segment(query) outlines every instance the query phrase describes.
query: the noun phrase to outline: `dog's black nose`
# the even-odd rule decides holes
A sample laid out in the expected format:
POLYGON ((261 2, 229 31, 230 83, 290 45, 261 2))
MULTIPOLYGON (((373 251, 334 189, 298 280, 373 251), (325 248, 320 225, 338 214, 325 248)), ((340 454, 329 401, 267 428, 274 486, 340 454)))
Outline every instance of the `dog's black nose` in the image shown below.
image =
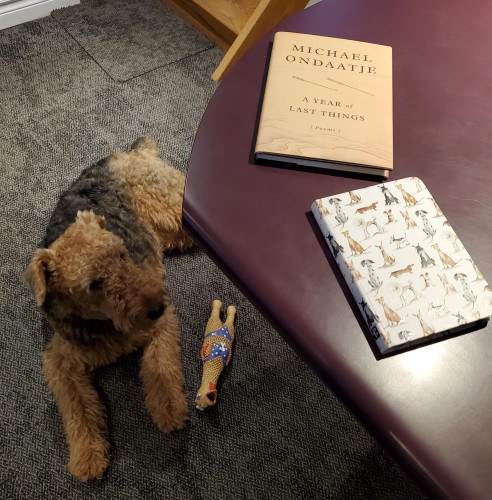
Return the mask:
POLYGON ((147 318, 148 318, 152 320, 156 320, 160 317, 161 317, 164 311, 164 306, 162 303, 158 303, 156 304, 150 308, 147 314, 147 318))

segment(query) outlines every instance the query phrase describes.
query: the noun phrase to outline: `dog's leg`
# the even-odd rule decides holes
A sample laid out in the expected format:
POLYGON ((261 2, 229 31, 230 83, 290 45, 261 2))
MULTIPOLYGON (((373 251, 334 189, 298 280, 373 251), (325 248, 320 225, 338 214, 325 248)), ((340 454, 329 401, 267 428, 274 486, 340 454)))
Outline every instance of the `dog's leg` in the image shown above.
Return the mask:
POLYGON ((68 467, 72 474, 83 481, 94 478, 101 478, 108 465, 109 461, 109 443, 106 437, 107 429, 105 411, 96 391, 92 384, 89 369, 76 349, 56 332, 43 356, 43 366, 44 374, 49 386, 53 393, 62 417, 70 452, 68 467))
POLYGON ((168 305, 162 317, 157 322, 152 337, 145 347, 142 359, 141 374, 146 394, 146 406, 154 421, 163 432, 169 432, 173 430, 182 429, 186 423, 188 411, 186 399, 183 391, 184 379, 181 368, 180 346, 178 341, 179 333, 178 320, 174 310, 174 306, 168 305))
POLYGON ((174 232, 169 232, 164 234, 160 236, 161 246, 162 252, 168 252, 173 250, 177 250, 184 251, 191 248, 194 244, 192 239, 180 226, 180 229, 174 232))
MULTIPOLYGON (((192 239, 184 230, 182 224, 182 204, 183 188, 178 186, 175 193, 168 198, 173 201, 171 207, 163 207, 159 212, 159 216, 157 230, 158 239, 161 244, 161 252, 166 252, 176 250, 184 251, 192 247, 194 243, 192 239)), ((184 185, 184 176, 183 178, 183 187, 184 185)))

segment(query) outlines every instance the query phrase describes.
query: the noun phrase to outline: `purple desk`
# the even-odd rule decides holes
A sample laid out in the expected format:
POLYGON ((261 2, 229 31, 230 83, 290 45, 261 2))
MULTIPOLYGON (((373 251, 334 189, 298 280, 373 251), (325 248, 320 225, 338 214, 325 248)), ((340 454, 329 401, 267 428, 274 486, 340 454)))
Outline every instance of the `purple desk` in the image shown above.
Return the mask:
MULTIPOLYGON (((485 328, 386 358, 378 356, 369 339, 309 213, 313 199, 371 185, 371 181, 255 165, 252 154, 269 46, 274 35, 270 32, 251 49, 224 80, 211 101, 201 123, 190 162, 184 204, 184 226, 288 342, 300 353, 380 440, 421 477, 425 485, 444 496, 458 498, 492 498, 492 322, 485 328)), ((415 0, 411 3, 392 0, 326 0, 287 20, 280 29, 386 44, 393 46, 394 72, 394 135, 395 169, 389 179, 418 175, 424 180, 489 282, 492 282, 492 23, 492 3, 488 0, 415 0)))

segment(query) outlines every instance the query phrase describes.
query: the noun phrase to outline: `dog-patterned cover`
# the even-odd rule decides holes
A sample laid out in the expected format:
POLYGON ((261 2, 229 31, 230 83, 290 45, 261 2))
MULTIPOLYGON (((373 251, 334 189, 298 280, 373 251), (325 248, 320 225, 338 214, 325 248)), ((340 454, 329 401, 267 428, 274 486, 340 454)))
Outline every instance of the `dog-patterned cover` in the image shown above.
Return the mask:
POLYGON ((441 336, 485 323, 492 313, 492 291, 423 182, 418 177, 409 177, 319 199, 312 203, 311 210, 374 338, 382 354, 441 336))

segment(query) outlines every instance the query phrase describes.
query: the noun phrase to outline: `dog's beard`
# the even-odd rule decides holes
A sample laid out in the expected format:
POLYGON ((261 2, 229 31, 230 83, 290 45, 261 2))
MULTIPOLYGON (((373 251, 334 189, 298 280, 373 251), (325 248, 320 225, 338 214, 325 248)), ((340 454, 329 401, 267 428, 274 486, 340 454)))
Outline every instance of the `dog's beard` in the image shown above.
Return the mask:
POLYGON ((70 341, 78 344, 87 345, 96 343, 117 335, 122 334, 115 327, 114 323, 109 319, 104 320, 96 319, 85 319, 79 316, 73 315, 60 321, 51 322, 54 328, 61 336, 70 341))

